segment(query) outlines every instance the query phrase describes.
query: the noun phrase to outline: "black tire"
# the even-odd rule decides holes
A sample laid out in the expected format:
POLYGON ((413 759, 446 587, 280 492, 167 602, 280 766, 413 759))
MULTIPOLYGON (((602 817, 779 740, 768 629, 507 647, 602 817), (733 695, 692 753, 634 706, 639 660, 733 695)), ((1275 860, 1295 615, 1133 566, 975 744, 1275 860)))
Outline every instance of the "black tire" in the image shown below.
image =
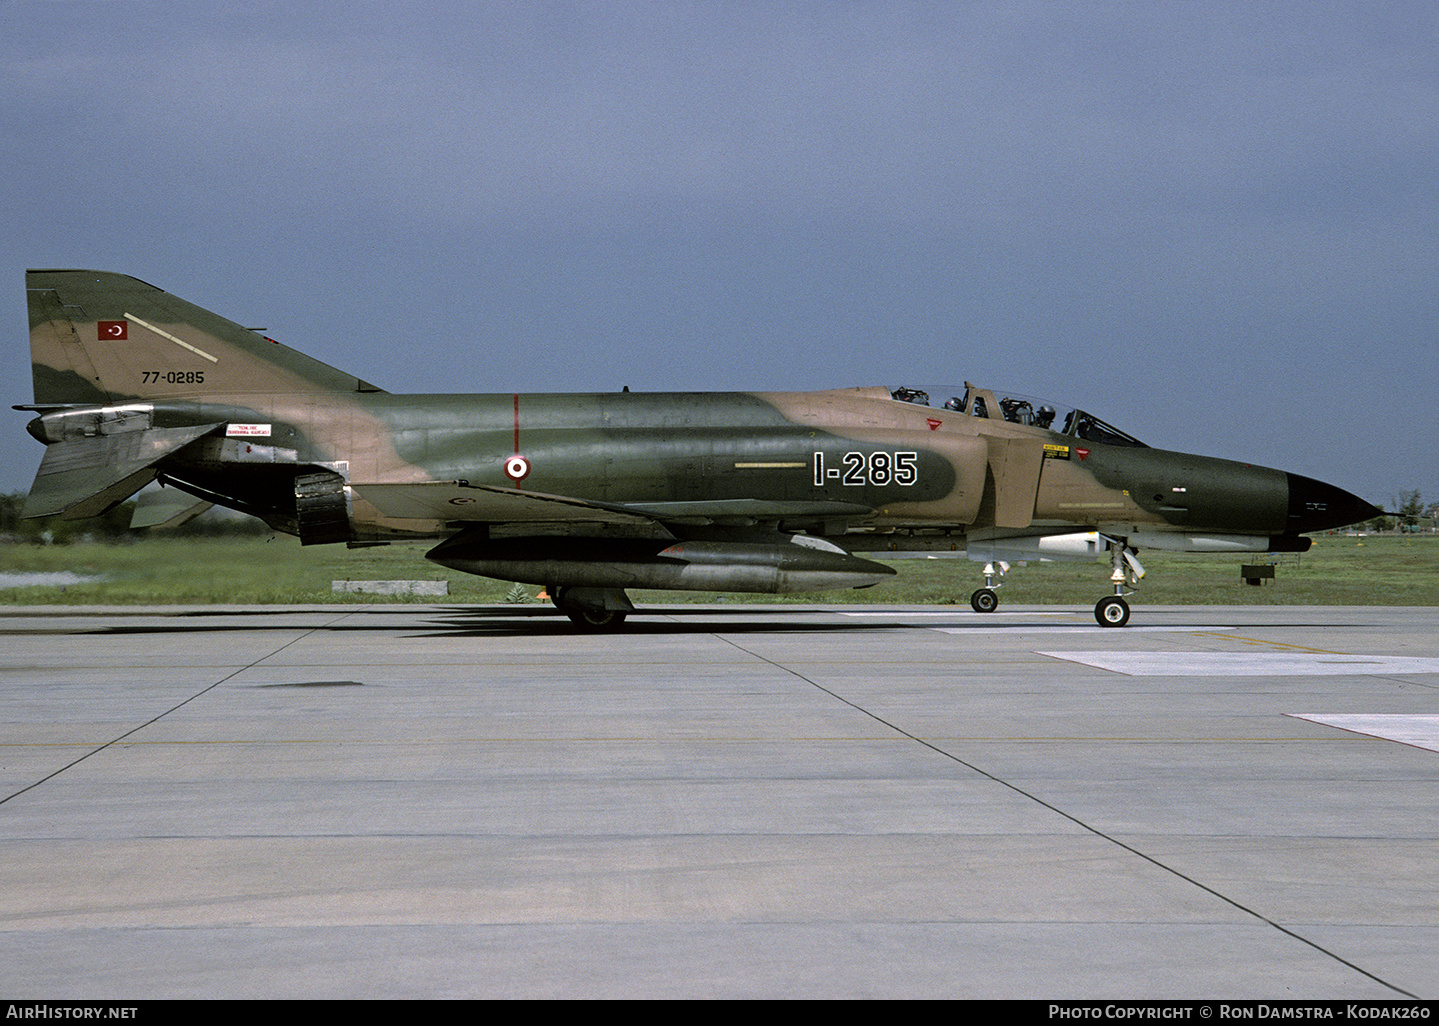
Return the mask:
POLYGON ((971 605, 976 613, 991 613, 995 611, 1000 603, 995 591, 989 588, 981 588, 972 593, 971 600, 971 605))
POLYGON ((600 632, 617 629, 624 623, 628 613, 589 607, 563 609, 570 620, 584 632, 600 632))
POLYGON ((1131 613, 1129 605, 1121 596, 1108 596, 1098 601, 1094 610, 1096 620, 1101 627, 1124 627, 1129 621, 1131 613))

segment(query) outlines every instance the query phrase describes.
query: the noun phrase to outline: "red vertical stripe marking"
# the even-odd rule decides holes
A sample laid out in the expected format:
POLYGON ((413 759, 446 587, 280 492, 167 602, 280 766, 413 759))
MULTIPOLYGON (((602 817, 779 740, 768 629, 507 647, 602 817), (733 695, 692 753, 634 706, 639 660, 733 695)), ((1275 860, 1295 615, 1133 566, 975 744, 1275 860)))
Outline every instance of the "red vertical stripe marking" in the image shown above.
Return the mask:
MULTIPOLYGON (((513 397, 514 417, 514 452, 517 457, 520 453, 519 436, 520 432, 519 423, 519 412, 520 398, 518 392, 513 397)), ((522 488, 522 478, 517 478, 514 482, 516 489, 522 488)))

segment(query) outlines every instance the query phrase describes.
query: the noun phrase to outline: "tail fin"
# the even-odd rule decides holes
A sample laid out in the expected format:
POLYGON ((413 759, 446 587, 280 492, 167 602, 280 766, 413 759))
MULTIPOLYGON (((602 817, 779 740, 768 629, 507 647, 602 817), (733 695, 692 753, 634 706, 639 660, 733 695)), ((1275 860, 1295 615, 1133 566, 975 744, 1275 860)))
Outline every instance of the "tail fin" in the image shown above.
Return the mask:
POLYGON ((83 270, 29 270, 26 275, 35 405, 107 405, 140 399, 205 397, 241 394, 382 391, 365 382, 132 277, 113 273, 83 270))

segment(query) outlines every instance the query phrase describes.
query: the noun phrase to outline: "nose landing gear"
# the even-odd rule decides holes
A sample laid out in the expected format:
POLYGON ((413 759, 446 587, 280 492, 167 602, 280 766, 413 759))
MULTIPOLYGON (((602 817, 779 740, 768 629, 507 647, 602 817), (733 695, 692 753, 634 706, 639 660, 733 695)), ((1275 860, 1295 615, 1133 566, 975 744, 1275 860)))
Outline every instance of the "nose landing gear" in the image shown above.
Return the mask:
MULTIPOLYGON (((1101 627, 1123 627, 1130 621, 1131 611, 1125 596, 1131 593, 1145 573, 1133 549, 1127 547, 1125 539, 1100 536, 1107 543, 1111 558, 1112 571, 1110 577, 1114 593, 1100 599, 1093 608, 1096 621, 1101 627)), ((996 560, 985 564, 984 571, 985 584, 971 594, 971 606, 976 613, 992 613, 998 608, 999 600, 996 590, 1002 584, 995 579, 1001 577, 1009 570, 1009 563, 996 560)))
POLYGON ((1095 607, 1095 617, 1100 626, 1109 627, 1117 627, 1126 625, 1131 615, 1130 607, 1124 598, 1118 595, 1104 597, 1099 600, 1095 607))
POLYGON ((971 605, 976 613, 991 613, 995 611, 1000 603, 995 589, 1001 585, 994 582, 996 575, 1001 577, 1009 570, 1009 564, 1003 561, 997 561, 997 570, 995 563, 986 563, 984 568, 985 586, 973 592, 971 596, 971 605))
POLYGON ((1131 610, 1124 596, 1129 592, 1126 588, 1136 586, 1145 573, 1135 554, 1126 547, 1122 539, 1108 539, 1111 553, 1112 571, 1110 578, 1114 590, 1113 594, 1100 599, 1095 605, 1094 612, 1096 620, 1101 627, 1123 627, 1129 622, 1131 610))

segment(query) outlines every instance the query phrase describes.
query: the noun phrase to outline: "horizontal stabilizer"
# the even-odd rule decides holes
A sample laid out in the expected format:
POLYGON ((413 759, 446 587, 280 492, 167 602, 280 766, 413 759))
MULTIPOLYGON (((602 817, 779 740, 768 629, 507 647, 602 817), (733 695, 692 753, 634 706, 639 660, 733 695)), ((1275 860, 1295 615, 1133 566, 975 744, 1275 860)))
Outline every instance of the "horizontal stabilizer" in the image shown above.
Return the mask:
POLYGON ((156 463, 222 425, 208 424, 193 427, 161 428, 79 438, 49 444, 21 514, 27 519, 60 514, 70 520, 99 516, 143 487, 157 476, 156 463))
POLYGON ((204 500, 198 500, 193 496, 174 488, 144 491, 138 496, 130 524, 131 529, 177 527, 208 511, 214 504, 204 500))

